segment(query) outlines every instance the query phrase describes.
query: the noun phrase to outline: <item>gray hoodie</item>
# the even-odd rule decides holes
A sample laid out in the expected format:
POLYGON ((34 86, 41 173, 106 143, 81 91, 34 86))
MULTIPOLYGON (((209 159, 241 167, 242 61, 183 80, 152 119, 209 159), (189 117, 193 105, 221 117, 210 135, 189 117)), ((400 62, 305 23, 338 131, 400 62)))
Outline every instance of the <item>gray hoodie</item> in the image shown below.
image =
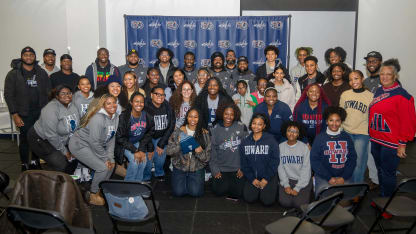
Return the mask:
POLYGON ((90 91, 89 96, 90 97, 86 98, 82 95, 81 91, 77 91, 73 96, 73 104, 78 110, 81 117, 85 115, 87 111, 87 109, 90 103, 93 99, 93 93, 94 92, 90 91))
POLYGON ((111 118, 103 108, 92 117, 86 127, 78 129, 73 136, 73 140, 75 144, 79 144, 79 147, 88 147, 100 158, 105 162, 106 161, 114 162, 114 158, 115 134, 118 126, 119 118, 118 113, 114 114, 111 118))
POLYGON ((61 151, 65 155, 68 151, 66 147, 68 143, 69 139, 73 134, 79 125, 80 119, 79 113, 76 107, 71 103, 66 107, 62 104, 56 99, 52 99, 41 111, 41 115, 34 125, 34 128, 36 132, 43 140, 47 140, 57 150, 61 151))
POLYGON ((234 172, 240 169, 240 159, 239 146, 241 143, 242 139, 246 137, 248 133, 246 126, 240 122, 235 121, 230 127, 225 127, 221 122, 215 125, 215 127, 211 129, 211 158, 209 163, 211 171, 214 176, 219 172, 234 172))
POLYGON ((310 152, 306 144, 298 140, 295 145, 289 146, 286 141, 279 145, 280 157, 280 163, 278 167, 278 172, 280 183, 284 188, 289 187, 289 179, 298 181, 296 185, 293 189, 298 192, 309 184, 311 175, 310 152))
POLYGON ((244 96, 240 95, 238 92, 232 96, 233 101, 238 100, 239 102, 240 103, 236 105, 240 108, 241 114, 241 122, 245 124, 248 127, 250 121, 253 114, 253 109, 255 108, 251 106, 246 102, 251 101, 255 102, 254 101, 255 97, 250 94, 250 87, 247 87, 247 88, 246 92, 244 96))

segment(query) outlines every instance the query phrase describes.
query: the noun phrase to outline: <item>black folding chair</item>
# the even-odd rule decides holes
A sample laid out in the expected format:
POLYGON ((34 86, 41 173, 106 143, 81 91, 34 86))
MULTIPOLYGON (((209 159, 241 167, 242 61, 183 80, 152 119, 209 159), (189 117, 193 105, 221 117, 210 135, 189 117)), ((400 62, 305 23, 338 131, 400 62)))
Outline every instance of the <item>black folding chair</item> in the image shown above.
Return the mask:
POLYGON ((7 215, 9 219, 17 229, 21 230, 24 233, 42 233, 48 230, 63 230, 70 234, 91 234, 96 233, 91 229, 71 226, 66 224, 63 217, 59 213, 55 211, 43 210, 34 208, 18 206, 19 205, 11 205, 6 208, 7 215))
POLYGON ((7 200, 11 200, 10 199, 7 194, 7 190, 6 192, 8 185, 9 187, 10 180, 9 176, 5 173, 1 171, 0 172, 0 191, 1 195, 3 195, 7 200))
POLYGON ((329 196, 318 201, 313 202, 308 205, 306 210, 302 218, 292 217, 285 217, 278 220, 270 224, 265 227, 267 234, 284 234, 288 233, 295 234, 293 233, 318 234, 325 233, 324 229, 320 226, 332 212, 336 205, 341 200, 343 196, 342 192, 338 192, 329 196), (306 221, 315 217, 323 217, 321 221, 317 224, 306 221))
MULTIPOLYGON (((137 226, 145 224, 151 222, 155 222, 154 229, 155 234, 157 230, 162 234, 162 229, 159 217, 158 211, 159 205, 157 201, 155 201, 153 192, 152 187, 146 184, 139 182, 134 182, 118 180, 105 180, 107 181, 102 181, 99 185, 103 192, 106 203, 107 211, 109 211, 109 205, 105 194, 108 193, 118 197, 133 197, 142 196, 148 209, 148 214, 143 219, 135 220, 121 218, 113 215, 109 214, 111 220, 113 224, 113 232, 119 233, 120 231, 118 227, 119 223, 125 226, 137 226)), ((133 232, 137 233, 137 231, 128 231, 123 230, 122 232, 133 232)))
POLYGON ((375 232, 380 232, 386 233, 386 231, 403 231, 407 230, 406 233, 410 233, 416 225, 416 218, 410 227, 402 228, 389 229, 385 229, 380 221, 382 219, 382 215, 385 211, 393 216, 402 217, 416 217, 416 201, 408 196, 401 195, 399 194, 403 194, 416 195, 416 178, 408 178, 402 180, 397 187, 393 193, 390 197, 382 197, 374 198, 373 201, 376 206, 377 217, 375 221, 370 228, 368 233, 375 232), (378 223, 380 230, 373 230, 378 223))

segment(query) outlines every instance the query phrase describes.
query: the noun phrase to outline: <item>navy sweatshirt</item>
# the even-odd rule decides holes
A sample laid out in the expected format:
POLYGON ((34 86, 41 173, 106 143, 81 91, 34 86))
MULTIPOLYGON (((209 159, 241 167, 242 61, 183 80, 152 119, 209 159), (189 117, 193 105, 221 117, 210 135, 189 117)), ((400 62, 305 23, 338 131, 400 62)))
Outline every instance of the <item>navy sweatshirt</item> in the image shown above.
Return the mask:
POLYGON ((310 158, 312 170, 319 176, 329 181, 333 177, 341 177, 345 180, 350 179, 356 166, 356 162, 357 156, 352 139, 350 138, 348 134, 342 131, 337 135, 329 135, 326 131, 322 131, 315 139, 310 154, 310 158))
POLYGON ((292 119, 292 114, 291 110, 287 104, 278 100, 276 104, 274 105, 271 116, 268 113, 267 104, 264 102, 260 104, 255 108, 254 113, 262 113, 269 117, 270 121, 270 127, 268 131, 270 133, 274 136, 277 142, 278 143, 279 143, 283 142, 285 138, 283 138, 281 132, 281 128, 282 124, 292 119))
POLYGON ((308 100, 306 100, 300 104, 294 111, 294 115, 297 118, 293 120, 304 125, 305 129, 307 132, 307 142, 302 139, 305 143, 309 143, 311 146, 314 141, 315 137, 321 132, 326 130, 326 122, 323 118, 323 114, 324 110, 329 106, 324 101, 322 102, 321 113, 318 113, 318 107, 317 107, 312 110, 309 104, 308 100), (318 121, 322 122, 321 123, 320 128, 320 132, 316 133, 316 129, 318 121))
POLYGON ((255 179, 262 180, 263 178, 268 181, 276 175, 279 163, 279 148, 277 143, 270 133, 263 133, 261 138, 257 142, 253 138, 253 132, 248 136, 242 140, 241 144, 239 145, 241 169, 243 173, 247 180, 251 182, 255 179))

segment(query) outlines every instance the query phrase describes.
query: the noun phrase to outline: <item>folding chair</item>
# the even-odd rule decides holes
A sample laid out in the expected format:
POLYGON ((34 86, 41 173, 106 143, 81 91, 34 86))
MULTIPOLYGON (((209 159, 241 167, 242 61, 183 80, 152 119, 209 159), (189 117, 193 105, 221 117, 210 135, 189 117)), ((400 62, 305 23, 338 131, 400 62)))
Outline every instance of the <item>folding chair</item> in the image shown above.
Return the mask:
MULTIPOLYGON (((102 181, 99 185, 102 190, 106 204, 107 211, 109 211, 109 204, 105 195, 107 193, 111 194, 118 197, 131 197, 142 196, 148 209, 148 213, 144 219, 134 220, 121 218, 113 215, 109 214, 111 220, 113 224, 113 232, 120 233, 118 225, 121 224, 128 226, 135 225, 133 226, 138 226, 152 221, 155 222, 154 233, 159 229, 159 233, 162 233, 162 229, 160 221, 158 212, 159 204, 155 201, 153 192, 151 186, 140 182, 136 182, 117 180, 105 180, 107 181, 102 181)), ((123 231, 122 232, 138 232, 136 231, 123 231)))
POLYGON ((10 180, 9 176, 5 173, 1 171, 0 172, 0 191, 1 195, 3 195, 7 200, 11 200, 10 199, 7 194, 7 190, 6 192, 8 185, 9 187, 10 180))
POLYGON ((63 217, 59 213, 55 211, 44 210, 26 207, 15 205, 11 205, 6 208, 7 215, 9 219, 17 229, 20 229, 23 233, 27 233, 26 231, 30 231, 29 233, 33 233, 31 231, 35 231, 34 233, 42 233, 45 231, 52 229, 56 230, 58 229, 63 230, 70 234, 91 234, 95 233, 94 230, 90 229, 71 226, 66 224, 63 217))
POLYGON ((338 192, 318 201, 313 202, 308 205, 303 217, 302 218, 292 217, 288 217, 282 218, 270 224, 265 227, 267 234, 284 234, 288 233, 295 234, 293 233, 318 234, 325 233, 324 229, 320 226, 332 212, 336 205, 341 200, 343 196, 342 192, 338 192), (306 221, 315 217, 323 217, 321 221, 317 224, 306 221))
POLYGON ((416 201, 406 196, 400 195, 398 193, 403 193, 412 195, 416 195, 416 178, 408 178, 402 180, 397 187, 393 193, 390 197, 382 197, 374 198, 373 201, 376 206, 376 212, 378 213, 375 221, 370 228, 368 233, 375 232, 380 232, 386 233, 386 231, 402 231, 407 230, 407 233, 411 233, 412 229, 416 226, 416 218, 410 227, 404 228, 386 229, 385 230, 380 221, 382 219, 382 215, 385 211, 393 216, 402 217, 416 217, 416 201), (379 225, 380 229, 373 231, 377 224, 379 225))

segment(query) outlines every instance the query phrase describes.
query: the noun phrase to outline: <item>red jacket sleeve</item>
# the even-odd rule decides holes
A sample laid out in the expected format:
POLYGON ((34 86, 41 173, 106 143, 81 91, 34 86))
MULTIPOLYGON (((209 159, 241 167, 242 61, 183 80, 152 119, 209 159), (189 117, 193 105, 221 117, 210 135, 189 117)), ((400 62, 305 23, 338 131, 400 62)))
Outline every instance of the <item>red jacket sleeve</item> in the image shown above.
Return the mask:
POLYGON ((398 107, 399 125, 400 123, 399 130, 399 144, 401 145, 405 145, 408 141, 412 141, 414 139, 416 130, 416 116, 414 102, 414 98, 412 97, 409 99, 403 97, 397 107, 398 107))

